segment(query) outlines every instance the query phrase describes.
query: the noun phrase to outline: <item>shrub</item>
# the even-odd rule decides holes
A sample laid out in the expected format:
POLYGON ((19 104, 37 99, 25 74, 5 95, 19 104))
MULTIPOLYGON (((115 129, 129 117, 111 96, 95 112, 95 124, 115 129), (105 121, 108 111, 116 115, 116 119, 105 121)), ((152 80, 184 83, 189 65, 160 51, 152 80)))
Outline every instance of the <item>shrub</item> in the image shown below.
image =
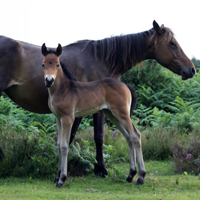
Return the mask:
POLYGON ((71 144, 68 159, 68 171, 70 175, 75 176, 79 176, 86 175, 92 172, 94 168, 94 165, 96 162, 94 154, 91 150, 91 146, 89 145, 88 141, 81 139, 77 139, 71 144))
POLYGON ((0 177, 11 176, 17 176, 15 177, 24 176, 29 176, 34 177, 47 176, 51 175, 56 172, 57 166, 57 151, 54 140, 53 140, 52 136, 45 134, 40 134, 39 130, 33 129, 31 133, 27 132, 23 130, 19 131, 16 131, 15 127, 12 126, 12 124, 7 123, 1 126, 0 133, 1 136, 0 141, 0 145, 5 155, 1 162, 0 167, 0 177))
POLYGON ((161 126, 160 128, 152 129, 150 129, 142 131, 141 136, 142 144, 142 148, 144 159, 158 160, 169 159, 172 155, 171 146, 170 146, 172 141, 173 141, 176 136, 177 135, 175 134, 180 135, 177 131, 176 128, 172 129, 163 129, 161 126))
POLYGON ((174 163, 175 167, 175 171, 181 173, 187 171, 185 172, 196 174, 196 175, 200 174, 200 136, 196 134, 192 133, 184 137, 184 141, 183 139, 175 140, 176 141, 172 144, 173 158, 174 163))

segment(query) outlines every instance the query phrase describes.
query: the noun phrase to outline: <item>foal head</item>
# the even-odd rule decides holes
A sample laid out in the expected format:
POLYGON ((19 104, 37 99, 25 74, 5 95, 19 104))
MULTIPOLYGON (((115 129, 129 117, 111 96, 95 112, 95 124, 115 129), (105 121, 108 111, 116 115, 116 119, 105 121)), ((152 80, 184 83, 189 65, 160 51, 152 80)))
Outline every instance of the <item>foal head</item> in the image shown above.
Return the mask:
POLYGON ((57 75, 58 67, 60 67, 60 62, 59 58, 62 52, 62 47, 59 43, 56 50, 51 50, 47 49, 45 43, 44 43, 41 48, 42 53, 44 57, 42 66, 44 67, 44 72, 45 84, 47 87, 51 87, 53 85, 57 75))
POLYGON ((151 38, 150 37, 149 46, 153 48, 151 48, 154 55, 153 57, 162 65, 177 74, 182 76, 182 79, 185 80, 188 78, 192 78, 193 77, 195 73, 195 69, 194 65, 190 59, 186 56, 179 44, 175 38, 173 33, 170 29, 163 26, 159 26, 156 21, 155 22, 154 20, 153 25, 155 31, 151 38))

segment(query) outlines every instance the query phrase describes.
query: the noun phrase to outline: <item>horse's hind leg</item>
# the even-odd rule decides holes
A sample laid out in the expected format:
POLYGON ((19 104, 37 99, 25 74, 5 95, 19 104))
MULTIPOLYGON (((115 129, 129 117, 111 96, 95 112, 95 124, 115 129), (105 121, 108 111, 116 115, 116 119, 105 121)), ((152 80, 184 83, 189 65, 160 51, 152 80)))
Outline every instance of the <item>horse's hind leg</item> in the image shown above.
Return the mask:
POLYGON ((132 182, 132 180, 137 171, 136 168, 136 156, 137 158, 138 165, 139 171, 139 177, 136 184, 138 185, 143 184, 143 180, 145 176, 146 173, 144 165, 141 147, 141 143, 140 134, 137 130, 133 125, 129 116, 130 115, 128 115, 122 119, 118 116, 118 118, 114 116, 111 112, 106 110, 105 113, 109 118, 117 127, 123 134, 126 139, 127 142, 129 147, 130 167, 130 171, 128 176, 127 179, 128 182, 132 182))
POLYGON ((96 145, 96 156, 97 164, 95 164, 94 169, 95 176, 96 175, 104 177, 108 174, 106 168, 105 170, 105 166, 103 158, 103 131, 104 115, 102 111, 93 115, 94 129, 94 137, 96 145))

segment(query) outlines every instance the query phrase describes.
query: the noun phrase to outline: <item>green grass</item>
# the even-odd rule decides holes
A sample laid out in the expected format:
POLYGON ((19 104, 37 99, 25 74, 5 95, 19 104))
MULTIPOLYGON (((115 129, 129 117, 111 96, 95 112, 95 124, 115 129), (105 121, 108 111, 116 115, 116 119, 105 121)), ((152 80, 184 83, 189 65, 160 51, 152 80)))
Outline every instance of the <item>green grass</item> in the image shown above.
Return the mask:
MULTIPOLYGON (((147 174, 145 180, 145 184, 141 186, 135 186, 136 177, 133 183, 127 183, 122 179, 113 179, 114 174, 113 169, 109 168, 112 177, 102 178, 95 177, 93 174, 86 177, 69 177, 64 185, 61 189, 55 187, 51 180, 42 180, 38 179, 34 180, 30 178, 12 178, 0 179, 0 199, 18 200, 23 199, 35 199, 39 200, 48 199, 79 200, 84 199, 108 199, 127 200, 131 199, 142 200, 152 199, 165 200, 185 200, 189 199, 193 200, 200 199, 200 181, 199 177, 185 174, 177 174, 173 172, 173 167, 170 161, 147 161, 146 163, 147 174)), ((124 175, 128 173, 128 164, 121 164, 114 167, 118 172, 120 177, 124 177, 124 175)))

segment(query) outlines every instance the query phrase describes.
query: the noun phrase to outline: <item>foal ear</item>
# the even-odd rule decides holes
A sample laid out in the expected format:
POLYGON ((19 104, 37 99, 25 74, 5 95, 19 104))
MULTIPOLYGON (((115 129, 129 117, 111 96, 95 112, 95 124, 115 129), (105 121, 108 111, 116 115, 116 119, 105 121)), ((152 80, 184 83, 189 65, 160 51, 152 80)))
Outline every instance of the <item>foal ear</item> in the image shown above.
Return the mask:
POLYGON ((154 19, 153 24, 153 26, 158 35, 162 35, 163 32, 162 29, 154 19))
POLYGON ((46 56, 48 53, 48 51, 44 42, 41 48, 41 51, 44 56, 46 56))
POLYGON ((62 47, 59 43, 58 46, 56 50, 56 55, 59 56, 61 55, 62 51, 62 47))

